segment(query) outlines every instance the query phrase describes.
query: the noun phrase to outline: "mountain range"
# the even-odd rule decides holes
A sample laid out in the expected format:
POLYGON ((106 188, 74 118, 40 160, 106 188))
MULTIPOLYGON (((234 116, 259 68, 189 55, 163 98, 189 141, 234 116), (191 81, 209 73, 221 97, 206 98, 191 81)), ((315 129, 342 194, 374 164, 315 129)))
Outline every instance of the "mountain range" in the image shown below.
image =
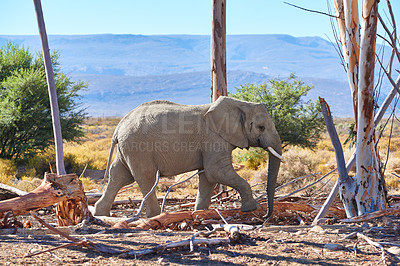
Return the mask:
MULTIPOLYGON (((49 35, 49 43, 51 50, 59 50, 62 69, 75 80, 79 79, 88 83, 88 89, 82 93, 82 103, 87 109, 88 114, 92 116, 121 116, 143 102, 158 99, 165 99, 185 104, 201 104, 210 102, 210 36, 196 35, 105 35, 49 35)), ((244 83, 262 83, 271 78, 285 78, 291 73, 295 73, 297 77, 309 85, 315 86, 307 95, 306 99, 314 101, 320 96, 325 98, 330 105, 334 116, 351 117, 353 112, 347 78, 335 45, 319 37, 295 37, 287 35, 227 35, 227 67, 228 91, 235 92, 235 88, 244 83)), ((0 36, 0 46, 9 40, 29 48, 32 51, 41 51, 39 36, 0 36)), ((382 86, 381 97, 387 94, 390 86, 382 86)))

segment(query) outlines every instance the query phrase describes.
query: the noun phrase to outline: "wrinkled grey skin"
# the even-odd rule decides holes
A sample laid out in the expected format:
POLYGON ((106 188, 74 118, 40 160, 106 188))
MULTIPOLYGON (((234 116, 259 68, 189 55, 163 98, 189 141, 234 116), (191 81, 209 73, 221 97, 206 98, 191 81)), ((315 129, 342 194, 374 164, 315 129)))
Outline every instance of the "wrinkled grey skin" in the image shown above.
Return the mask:
MULTIPOLYGON (((110 156, 115 145, 118 151, 109 171, 110 177, 105 192, 95 206, 94 215, 110 215, 111 206, 119 189, 135 181, 137 182, 144 197, 150 191, 155 182, 157 169, 161 176, 171 176, 194 170, 206 170, 199 177, 199 186, 195 209, 205 209, 209 207, 213 189, 216 183, 225 184, 237 190, 240 194, 242 203, 241 211, 253 211, 261 206, 253 198, 250 185, 233 170, 231 152, 236 148, 261 147, 265 149, 269 146, 282 155, 281 141, 273 123, 264 105, 242 101, 227 97, 220 97, 217 101, 211 104, 199 105, 181 105, 166 101, 155 101, 143 104, 126 115, 119 123, 113 135, 110 156)), ((272 214, 275 185, 280 165, 280 160, 269 153, 269 168, 267 185, 268 211, 268 217, 272 214)), ((160 208, 154 191, 146 201, 146 212, 148 218, 160 214, 160 208)))

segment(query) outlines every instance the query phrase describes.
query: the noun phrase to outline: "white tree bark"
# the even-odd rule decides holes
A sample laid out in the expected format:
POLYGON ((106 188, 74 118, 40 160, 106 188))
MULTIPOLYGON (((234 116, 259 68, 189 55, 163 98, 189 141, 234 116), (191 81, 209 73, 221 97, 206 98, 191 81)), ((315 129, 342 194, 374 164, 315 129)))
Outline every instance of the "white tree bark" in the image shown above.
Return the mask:
POLYGON ((41 41, 47 81, 50 101, 52 119, 53 123, 53 128, 55 143, 56 159, 57 175, 65 175, 66 173, 64 164, 63 149, 63 143, 61 131, 61 126, 60 119, 57 96, 56 88, 54 78, 53 68, 52 67, 46 30, 43 15, 42 8, 40 0, 34 0, 35 9, 36 13, 39 31, 41 41))
MULTIPOLYGON (((397 91, 397 87, 393 87, 374 119, 374 80, 375 52, 378 9, 378 2, 374 0, 363 0, 361 41, 358 38, 358 32, 360 28, 358 21, 358 9, 356 0, 334 0, 338 26, 340 34, 344 58, 346 65, 350 87, 351 88, 355 110, 357 125, 357 147, 355 152, 346 166, 348 172, 354 162, 356 161, 357 166, 354 186, 347 186, 354 188, 354 191, 347 191, 346 195, 340 192, 343 203, 356 202, 356 207, 355 214, 359 215, 382 209, 386 206, 383 177, 380 171, 380 162, 379 155, 376 149, 375 127, 379 122, 397 91)), ((315 218, 314 222, 316 222, 325 215, 327 209, 341 188, 340 185, 340 180, 338 180, 326 201, 315 218)), ((346 211, 348 216, 352 216, 351 212, 346 211)))
POLYGON ((358 11, 358 5, 357 0, 334 0, 334 4, 336 12, 338 26, 343 53, 344 61, 345 61, 349 84, 352 93, 354 113, 357 122, 357 99, 359 56, 360 29, 358 11))
POLYGON ((350 88, 352 92, 353 102, 356 120, 357 122, 357 101, 358 81, 359 59, 360 28, 358 13, 358 0, 344 0, 344 7, 346 35, 346 56, 348 57, 347 66, 347 71, 350 88))
POLYGON ((374 78, 375 56, 376 33, 377 29, 378 2, 374 0, 364 0, 362 10, 362 26, 360 48, 360 58, 358 94, 358 112, 356 158, 356 178, 357 186, 355 198, 357 203, 358 211, 359 215, 383 209, 385 205, 383 178, 380 171, 380 164, 379 155, 375 147, 376 143, 374 117, 374 78))
POLYGON ((227 96, 227 87, 226 64, 226 0, 212 0, 212 13, 211 24, 212 26, 211 35, 211 94, 212 92, 211 99, 213 103, 220 96, 227 96))

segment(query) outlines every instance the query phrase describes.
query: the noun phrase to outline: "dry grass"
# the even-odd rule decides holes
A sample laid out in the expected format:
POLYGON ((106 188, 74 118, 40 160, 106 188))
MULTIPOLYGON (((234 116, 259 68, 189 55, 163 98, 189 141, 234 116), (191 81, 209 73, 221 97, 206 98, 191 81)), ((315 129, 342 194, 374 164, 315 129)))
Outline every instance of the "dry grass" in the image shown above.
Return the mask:
POLYGON ((14 179, 14 175, 16 171, 16 167, 14 163, 9 160, 1 159, 0 160, 0 183, 2 183, 8 185, 13 185, 12 182, 14 179))
MULTIPOLYGON (((96 118, 92 118, 87 120, 83 126, 86 131, 86 136, 78 142, 68 142, 64 144, 64 159, 67 172, 75 172, 80 173, 87 164, 88 169, 105 169, 108 156, 111 137, 115 127, 119 123, 119 118, 108 118, 104 119, 96 118)), ((26 191, 30 191, 39 186, 43 177, 45 172, 56 172, 55 159, 55 154, 53 149, 49 149, 26 161, 24 168, 25 172, 21 174, 21 180, 15 180, 15 175, 17 168, 11 160, 6 160, 0 159, 0 182, 6 184, 11 185, 26 191)), ((98 187, 98 184, 89 177, 82 178, 85 189, 89 190, 98 187)))
POLYGON ((82 181, 82 185, 83 185, 85 191, 89 191, 95 189, 99 188, 98 187, 98 184, 92 179, 89 177, 81 177, 80 180, 82 181))

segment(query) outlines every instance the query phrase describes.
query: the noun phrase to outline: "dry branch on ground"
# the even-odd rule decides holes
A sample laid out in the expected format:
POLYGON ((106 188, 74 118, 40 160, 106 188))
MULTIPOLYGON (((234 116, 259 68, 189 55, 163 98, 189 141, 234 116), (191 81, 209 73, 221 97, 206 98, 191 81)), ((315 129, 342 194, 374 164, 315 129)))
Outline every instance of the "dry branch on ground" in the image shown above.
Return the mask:
MULTIPOLYGON (((173 224, 179 223, 185 221, 195 221, 215 219, 220 219, 220 215, 213 208, 208 210, 186 211, 182 211, 170 213, 163 213, 157 216, 145 220, 134 228, 140 229, 163 229, 168 228, 173 224)), ((274 216, 286 215, 288 211, 305 213, 309 215, 316 212, 316 208, 310 205, 306 204, 291 202, 281 202, 275 201, 274 206, 274 216)), ((245 219, 257 217, 261 219, 265 215, 267 207, 267 203, 263 203, 260 208, 252 212, 243 212, 238 209, 234 209, 220 210, 221 215, 224 217, 233 217, 247 221, 245 219)), ((335 207, 331 207, 330 210, 336 217, 345 217, 344 211, 335 207)), ((125 222, 120 222, 114 225, 115 228, 130 228, 129 224, 125 222)), ((293 214, 289 215, 293 217, 293 214)))

